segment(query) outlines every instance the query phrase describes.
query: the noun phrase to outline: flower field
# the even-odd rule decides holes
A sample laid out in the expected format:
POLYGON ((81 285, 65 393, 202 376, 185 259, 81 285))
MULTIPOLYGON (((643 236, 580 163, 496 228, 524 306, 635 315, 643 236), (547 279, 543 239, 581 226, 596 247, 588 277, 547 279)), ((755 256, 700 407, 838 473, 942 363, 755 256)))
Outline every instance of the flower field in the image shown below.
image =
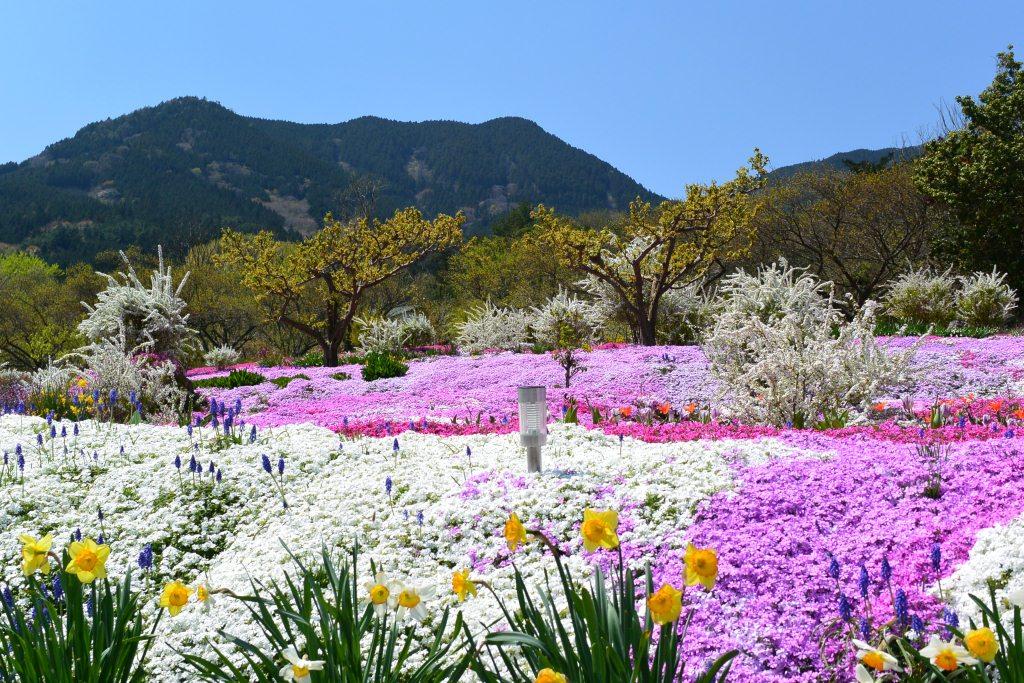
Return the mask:
MULTIPOLYGON (((75 530, 109 544, 112 575, 134 567, 154 595, 170 580, 203 586, 214 598, 160 621, 150 659, 156 680, 181 680, 181 652, 206 652, 220 629, 259 643, 260 633, 242 606, 218 593, 247 591, 250 579, 280 577, 288 566, 289 550, 299 556, 359 542, 364 556, 388 575, 420 588, 425 600, 417 632, 429 636, 443 606, 458 607, 472 630, 502 622, 497 604, 483 592, 460 603, 451 590, 453 572, 462 569, 511 600, 515 566, 533 584, 553 569, 550 553, 534 540, 510 553, 502 528, 511 513, 558 544, 572 570, 584 575, 622 559, 634 570, 650 565, 655 585, 681 585, 687 544, 718 551, 718 578, 712 590, 687 589, 693 620, 682 648, 693 673, 727 650, 738 649, 730 681, 852 680, 855 661, 848 634, 904 619, 925 634, 943 634, 952 608, 964 621, 973 612, 968 593, 984 594, 987 580, 998 579, 1000 595, 1024 588, 1024 548, 1019 530, 1024 522, 1024 412, 1016 398, 1024 392, 1024 339, 997 337, 982 340, 929 338, 916 355, 920 378, 908 397, 886 396, 847 426, 821 430, 736 425, 717 416, 718 389, 698 348, 609 346, 583 355, 585 368, 568 390, 558 387, 560 368, 545 354, 450 355, 412 360, 407 376, 364 383, 357 368, 252 368, 269 379, 305 374, 282 387, 270 382, 228 390, 201 390, 234 415, 229 436, 211 424, 189 427, 53 420, 10 414, 0 418, 0 448, 7 452, 1 478, 6 492, 5 583, 20 581, 18 534, 55 534, 54 547, 65 547, 75 530), (549 386, 550 430, 542 475, 527 474, 516 428, 515 387, 528 383, 549 386), (617 511, 620 549, 587 551, 579 534, 586 508, 617 511), (931 405, 945 399, 942 425, 930 422, 931 405), (576 405, 580 424, 565 424, 562 410, 576 405)), ((195 379, 219 374, 200 370, 195 379)))

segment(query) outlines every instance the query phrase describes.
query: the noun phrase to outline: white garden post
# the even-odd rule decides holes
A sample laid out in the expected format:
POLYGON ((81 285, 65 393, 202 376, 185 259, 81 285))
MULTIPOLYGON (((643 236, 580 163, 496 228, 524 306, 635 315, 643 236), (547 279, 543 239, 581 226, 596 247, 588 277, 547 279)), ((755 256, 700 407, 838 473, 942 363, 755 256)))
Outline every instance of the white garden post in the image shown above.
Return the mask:
POLYGON ((527 386, 518 388, 518 398, 521 444, 526 447, 528 472, 540 472, 542 468, 541 459, 541 448, 546 443, 547 429, 546 388, 542 386, 527 386))

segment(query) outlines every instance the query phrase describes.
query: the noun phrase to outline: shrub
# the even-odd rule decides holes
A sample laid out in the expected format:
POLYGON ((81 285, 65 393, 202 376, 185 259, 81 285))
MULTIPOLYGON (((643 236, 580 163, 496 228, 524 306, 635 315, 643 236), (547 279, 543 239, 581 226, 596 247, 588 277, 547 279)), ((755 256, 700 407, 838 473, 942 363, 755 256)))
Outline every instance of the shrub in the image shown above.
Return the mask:
POLYGON ((948 270, 939 274, 927 269, 913 269, 887 284, 884 298, 885 312, 902 323, 932 325, 943 327, 948 325, 954 318, 954 291, 956 282, 948 270))
POLYGON ((464 351, 471 353, 479 353, 489 349, 518 350, 527 345, 530 336, 528 315, 523 311, 495 306, 489 301, 483 305, 472 310, 467 320, 458 327, 457 344, 464 351))
POLYGON ((411 313, 393 318, 384 317, 378 318, 361 318, 356 321, 360 329, 359 339, 360 349, 363 353, 376 351, 396 354, 402 351, 404 347, 425 345, 432 342, 436 336, 435 330, 429 319, 423 313, 411 313))
MULTIPOLYGON (((293 365, 297 367, 322 367, 324 364, 324 355, 322 351, 323 350, 315 349, 306 353, 294 361, 293 365)), ((277 364, 281 364, 280 360, 277 364)))
POLYGON ((703 291, 698 285, 692 284, 684 287, 673 289, 666 292, 660 302, 658 339, 661 344, 690 344, 700 341, 713 324, 714 318, 714 299, 703 291))
POLYGON ((288 376, 284 376, 272 379, 270 382, 283 389, 289 385, 292 381, 299 380, 309 380, 310 376, 300 373, 299 374, 288 376))
POLYGON ((88 313, 78 326, 80 333, 93 342, 123 334, 129 347, 134 348, 146 343, 154 353, 175 358, 181 357, 190 344, 195 332, 188 327, 188 316, 185 312, 186 304, 180 293, 188 278, 187 274, 175 287, 171 268, 165 265, 160 250, 158 267, 151 275, 149 286, 144 285, 128 258, 121 253, 127 271, 118 276, 104 275, 107 280, 107 288, 98 293, 96 305, 85 304, 88 313))
POLYGON ((4 364, 0 364, 0 409, 7 407, 11 408, 15 407, 28 396, 28 381, 30 376, 26 373, 8 367, 4 364))
POLYGON ((210 349, 204 356, 204 361, 207 365, 212 366, 219 370, 223 370, 239 361, 240 355, 237 350, 228 345, 223 345, 210 349))
POLYGON ((408 366, 396 358, 386 353, 371 352, 365 356, 365 363, 361 369, 362 378, 366 381, 404 376, 408 370, 408 366))
POLYGON ((597 337, 603 323, 598 310, 590 303, 574 296, 561 288, 558 293, 547 301, 543 306, 533 309, 530 327, 538 345, 546 349, 555 349, 578 348, 593 342, 597 337))
POLYGON ((955 311, 957 320, 968 327, 999 327, 1008 321, 1017 305, 1018 299, 1016 291, 1005 283, 1006 275, 998 273, 994 268, 991 273, 975 272, 969 276, 960 278, 960 288, 955 297, 955 311))
POLYGON ((231 389, 239 387, 257 385, 267 381, 266 376, 246 370, 241 369, 231 371, 229 375, 198 380, 194 383, 197 388, 210 388, 231 389))
POLYGON ((835 423, 850 407, 862 408, 885 389, 900 385, 909 378, 909 365, 917 346, 891 354, 877 344, 874 335, 876 303, 869 301, 848 323, 824 292, 831 289, 808 274, 774 267, 762 270, 757 278, 741 273, 726 279, 721 313, 703 347, 713 374, 723 388, 721 395, 734 417, 747 422, 804 427, 820 423, 835 423), (740 286, 750 291, 738 292, 740 286))

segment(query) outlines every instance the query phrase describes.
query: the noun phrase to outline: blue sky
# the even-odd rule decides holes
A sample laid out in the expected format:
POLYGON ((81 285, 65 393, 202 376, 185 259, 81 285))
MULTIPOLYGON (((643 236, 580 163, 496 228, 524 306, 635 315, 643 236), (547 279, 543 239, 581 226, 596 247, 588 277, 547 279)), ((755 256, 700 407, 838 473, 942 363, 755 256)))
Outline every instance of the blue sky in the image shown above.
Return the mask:
POLYGON ((0 4, 0 161, 22 160, 91 122, 184 94, 204 96, 243 114, 307 122, 336 122, 367 114, 402 120, 448 119, 477 122, 508 114, 529 117, 557 136, 604 159, 658 192, 677 196, 686 182, 726 178, 759 145, 777 167, 860 147, 882 147, 915 140, 936 121, 936 105, 959 94, 979 92, 993 77, 995 53, 1013 42, 1024 52, 1024 1, 757 2, 403 2, 384 0, 365 2, 190 2, 40 2, 19 0, 0 4))

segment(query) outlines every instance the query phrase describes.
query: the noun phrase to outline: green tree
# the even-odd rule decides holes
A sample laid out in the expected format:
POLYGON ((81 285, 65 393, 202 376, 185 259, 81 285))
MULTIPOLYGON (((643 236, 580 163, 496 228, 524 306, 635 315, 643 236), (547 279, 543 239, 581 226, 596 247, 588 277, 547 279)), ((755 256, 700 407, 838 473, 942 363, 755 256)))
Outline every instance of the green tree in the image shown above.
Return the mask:
POLYGON ((545 242, 564 265, 589 275, 615 290, 629 319, 636 341, 647 346, 656 344, 661 301, 668 291, 723 273, 728 263, 749 253, 752 223, 759 203, 751 194, 764 186, 766 158, 756 149, 749 166, 738 170, 735 179, 722 184, 689 184, 684 200, 666 200, 656 208, 638 199, 631 204, 628 216, 610 227, 590 229, 541 205, 532 214, 543 232, 545 242))
POLYGON ((947 205, 960 222, 937 243, 938 250, 966 270, 989 271, 994 266, 1007 274, 1009 283, 1019 291, 1024 287, 1024 73, 1021 62, 1016 59, 1012 47, 999 54, 995 79, 976 99, 970 96, 957 97, 964 125, 925 145, 925 155, 917 163, 916 179, 923 192, 947 205))
POLYGON ((243 281, 272 312, 272 319, 308 336, 323 350, 325 366, 337 366, 341 347, 349 347, 352 322, 367 291, 410 267, 428 255, 448 248, 461 240, 464 216, 460 213, 454 217, 440 213, 433 221, 425 219, 416 208, 399 210, 386 221, 359 218, 343 223, 327 214, 323 229, 297 244, 282 243, 266 230, 253 236, 225 229, 217 262, 238 267, 243 274, 243 281))
POLYGON ((190 272, 181 296, 188 302, 189 323, 197 332, 204 349, 225 345, 241 350, 256 337, 265 323, 266 313, 254 293, 243 284, 243 275, 239 268, 228 264, 219 264, 215 261, 221 252, 219 242, 195 246, 189 252, 184 263, 184 270, 190 272))

